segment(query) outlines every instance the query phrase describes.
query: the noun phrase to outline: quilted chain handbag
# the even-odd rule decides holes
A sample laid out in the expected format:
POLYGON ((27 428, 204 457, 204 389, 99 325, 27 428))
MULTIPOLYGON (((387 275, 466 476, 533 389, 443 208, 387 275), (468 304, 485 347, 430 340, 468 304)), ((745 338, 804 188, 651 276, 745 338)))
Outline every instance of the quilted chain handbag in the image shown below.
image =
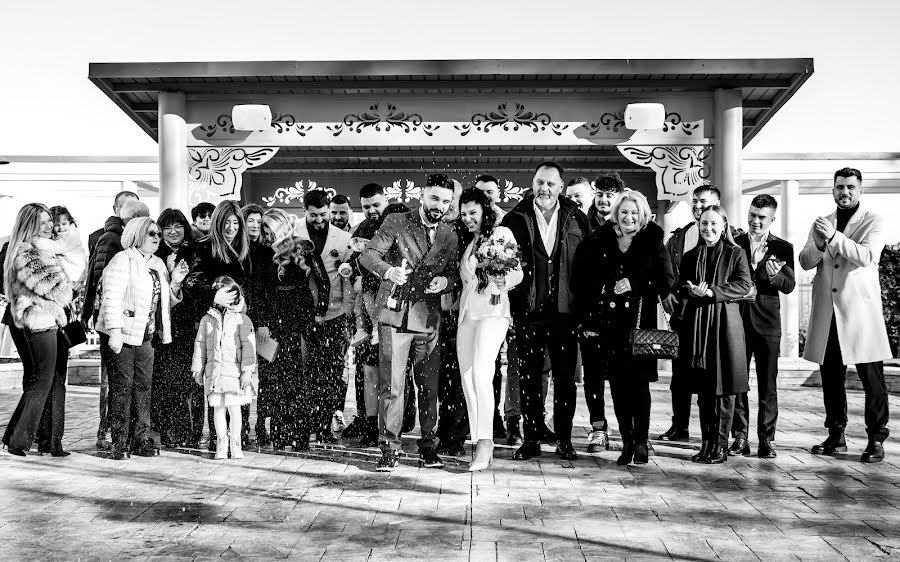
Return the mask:
POLYGON ((678 356, 679 340, 677 332, 671 330, 668 318, 664 315, 667 330, 655 329, 640 329, 640 323, 643 297, 639 297, 639 303, 636 327, 631 333, 630 340, 632 355, 636 357, 654 357, 658 359, 674 359, 678 356))

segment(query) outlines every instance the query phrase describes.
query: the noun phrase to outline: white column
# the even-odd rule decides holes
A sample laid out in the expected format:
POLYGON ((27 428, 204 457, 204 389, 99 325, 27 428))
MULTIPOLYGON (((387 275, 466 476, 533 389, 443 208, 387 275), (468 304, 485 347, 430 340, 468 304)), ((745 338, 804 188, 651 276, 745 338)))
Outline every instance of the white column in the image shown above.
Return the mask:
POLYGON ((159 96, 159 143, 160 209, 175 208, 182 210, 187 216, 190 210, 188 204, 188 173, 187 154, 186 98, 183 93, 170 92, 162 92, 159 96))
MULTIPOLYGON (((782 326, 781 357, 794 358, 799 357, 800 298, 800 287, 799 282, 794 291, 788 295, 781 295, 781 322, 782 326)), ((799 205, 799 182, 795 180, 781 181, 782 194, 780 207, 781 237, 794 245, 795 261, 793 265, 796 277, 799 264, 795 262, 805 240, 797 237, 796 228, 795 208, 799 205)))
POLYGON ((713 155, 715 185, 722 191, 722 202, 731 224, 736 227, 742 222, 741 209, 742 179, 741 174, 743 123, 742 100, 740 88, 714 91, 715 143, 713 155))

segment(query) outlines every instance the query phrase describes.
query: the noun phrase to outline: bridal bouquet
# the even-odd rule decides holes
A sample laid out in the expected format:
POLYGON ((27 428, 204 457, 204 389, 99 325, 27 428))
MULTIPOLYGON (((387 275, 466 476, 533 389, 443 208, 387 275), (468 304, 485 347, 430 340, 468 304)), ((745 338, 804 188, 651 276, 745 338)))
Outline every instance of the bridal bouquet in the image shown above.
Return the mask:
MULTIPOLYGON (((520 253, 518 245, 515 240, 508 240, 501 236, 484 239, 475 251, 476 264, 476 275, 479 281, 478 289, 481 293, 489 284, 489 276, 506 275, 509 271, 518 267, 520 263, 520 253)), ((500 290, 495 285, 492 290, 491 305, 500 305, 500 290)))

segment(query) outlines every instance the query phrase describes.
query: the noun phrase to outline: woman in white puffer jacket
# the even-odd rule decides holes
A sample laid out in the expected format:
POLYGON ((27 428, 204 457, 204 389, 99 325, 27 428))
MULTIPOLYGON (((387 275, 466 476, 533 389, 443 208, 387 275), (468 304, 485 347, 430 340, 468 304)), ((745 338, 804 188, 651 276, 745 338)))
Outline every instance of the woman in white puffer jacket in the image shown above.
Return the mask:
POLYGON ((101 355, 108 368, 109 380, 109 415, 113 440, 112 459, 120 460, 132 451, 142 456, 153 456, 158 450, 160 438, 151 431, 150 406, 155 340, 170 344, 170 307, 181 301, 181 286, 189 267, 183 262, 172 271, 170 284, 169 273, 165 264, 154 254, 160 242, 161 229, 151 218, 132 218, 127 224, 120 240, 124 250, 115 255, 103 271, 100 292, 101 303, 96 325, 101 337, 101 355), (133 407, 136 411, 133 433, 130 427, 133 407), (129 435, 133 435, 134 443, 129 443, 129 435))

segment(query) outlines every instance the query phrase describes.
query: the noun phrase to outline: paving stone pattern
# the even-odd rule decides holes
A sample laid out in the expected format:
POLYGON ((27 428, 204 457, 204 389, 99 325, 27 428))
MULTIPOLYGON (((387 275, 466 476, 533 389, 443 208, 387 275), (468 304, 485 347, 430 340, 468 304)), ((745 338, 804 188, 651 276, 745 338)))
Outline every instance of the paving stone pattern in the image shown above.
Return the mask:
MULTIPOLYGON (((125 560, 288 559, 341 562, 409 559, 493 561, 572 560, 869 560, 900 556, 900 446, 889 440, 885 463, 864 466, 857 459, 865 444, 861 392, 849 391, 848 454, 817 458, 806 451, 824 435, 820 389, 804 388, 781 390, 777 460, 731 457, 725 465, 695 465, 688 460, 699 440, 678 447, 657 442, 648 466, 617 467, 614 450, 563 463, 544 445, 544 457, 528 462, 512 462, 510 448, 498 446, 493 467, 474 475, 466 470, 469 458, 448 459, 444 470, 418 468, 411 454, 391 475, 374 472, 374 450, 319 448, 307 455, 247 452, 244 460, 216 461, 202 452, 163 451, 160 457, 115 462, 95 451, 97 388, 69 386, 65 446, 75 454, 63 459, 33 455, 23 459, 0 452, 0 560, 125 560)), ((651 435, 668 428, 669 404, 666 384, 654 384, 651 435)), ((587 411, 580 397, 574 441, 580 452, 586 450, 587 411)), ((0 392, 0 419, 6 422, 19 396, 16 391, 0 392)), ((900 414, 900 396, 890 396, 891 411, 900 414)), ((606 402, 612 430, 616 428, 610 401, 606 402)), ((695 406, 692 429, 696 438, 698 427, 695 406)), ((412 438, 405 443, 408 452, 415 452, 412 438)))

